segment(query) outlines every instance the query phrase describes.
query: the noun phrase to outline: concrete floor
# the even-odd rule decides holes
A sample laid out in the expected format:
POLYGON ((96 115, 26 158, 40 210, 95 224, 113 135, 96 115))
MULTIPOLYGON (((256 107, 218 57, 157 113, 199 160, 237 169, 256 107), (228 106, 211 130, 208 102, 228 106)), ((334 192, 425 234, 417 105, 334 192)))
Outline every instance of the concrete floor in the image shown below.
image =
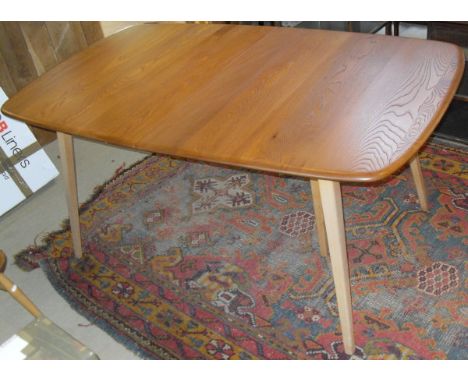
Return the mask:
MULTIPOLYGON (((101 359, 139 359, 134 354, 116 342, 106 333, 91 324, 83 317, 74 311, 67 303, 53 288, 42 271, 38 269, 28 272, 21 271, 13 262, 12 256, 25 248, 37 242, 49 232, 59 229, 67 214, 62 180, 60 176, 55 180, 21 204, 0 218, 0 246, 10 259, 5 273, 22 289, 47 317, 97 353, 101 359)), ((112 177, 117 168, 124 164, 128 166, 144 157, 145 153, 138 152, 78 139, 75 139, 75 151, 77 167, 79 202, 86 201, 93 192, 94 187, 101 184, 112 177)), ((30 315, 6 293, 0 293, 0 344, 33 320, 30 315)), ((411 25, 407 27, 403 25, 401 29, 402 35, 424 38, 425 30, 418 26, 411 25)), ((102 24, 107 36, 134 23, 108 22, 102 24)), ((58 147, 55 140, 44 148, 59 170, 58 147)))

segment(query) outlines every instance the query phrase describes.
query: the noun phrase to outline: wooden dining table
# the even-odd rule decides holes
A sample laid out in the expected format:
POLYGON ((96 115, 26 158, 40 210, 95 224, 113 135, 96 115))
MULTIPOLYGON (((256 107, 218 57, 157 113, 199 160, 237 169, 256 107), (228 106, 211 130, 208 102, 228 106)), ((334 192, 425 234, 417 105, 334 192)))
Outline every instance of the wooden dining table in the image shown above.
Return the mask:
POLYGON ((3 105, 2 111, 10 117, 47 129, 57 131, 67 195, 74 252, 77 257, 82 255, 72 136, 76 136, 155 153, 308 178, 311 183, 317 232, 321 251, 329 251, 345 352, 351 355, 355 349, 352 315, 352 305, 340 184, 344 182, 372 182, 384 180, 409 162, 423 209, 428 208, 417 154, 444 114, 460 82, 464 65, 463 51, 457 46, 439 42, 386 36, 318 30, 218 24, 145 24, 131 28, 98 42, 57 66, 24 88, 3 105))

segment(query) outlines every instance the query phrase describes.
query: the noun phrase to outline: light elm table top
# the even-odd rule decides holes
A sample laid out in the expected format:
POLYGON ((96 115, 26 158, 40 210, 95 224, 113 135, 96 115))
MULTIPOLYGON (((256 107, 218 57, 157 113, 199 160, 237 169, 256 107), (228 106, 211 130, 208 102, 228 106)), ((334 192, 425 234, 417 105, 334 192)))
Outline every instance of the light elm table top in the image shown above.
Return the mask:
POLYGON ((4 114, 43 128, 147 151, 243 167, 338 181, 375 181, 390 175, 414 156, 437 125, 455 92, 463 71, 464 62, 462 50, 452 44, 384 36, 319 30, 211 24, 147 24, 131 28, 99 42, 62 63, 16 94, 3 107, 4 114))

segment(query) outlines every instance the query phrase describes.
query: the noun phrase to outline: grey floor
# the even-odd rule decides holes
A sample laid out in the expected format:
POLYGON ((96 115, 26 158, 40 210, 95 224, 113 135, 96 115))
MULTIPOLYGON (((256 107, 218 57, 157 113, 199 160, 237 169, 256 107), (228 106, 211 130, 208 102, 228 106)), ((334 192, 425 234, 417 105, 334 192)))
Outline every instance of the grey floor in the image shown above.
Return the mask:
MULTIPOLYGON (((6 274, 24 291, 46 316, 97 353, 101 359, 139 359, 134 354, 113 340, 107 333, 92 325, 83 317, 74 311, 56 292, 46 278, 45 274, 39 269, 28 272, 21 271, 13 262, 13 255, 25 248, 37 242, 49 232, 59 229, 62 221, 67 215, 62 180, 60 176, 24 202, 0 218, 0 248, 4 250, 9 258, 6 274)), ((81 202, 86 201, 93 192, 94 187, 101 184, 112 177, 116 169, 123 165, 128 166, 144 157, 147 154, 82 140, 76 138, 75 143, 79 198, 81 202)), ((7 293, 0 293, 0 343, 2 343, 32 320, 31 316, 25 311, 7 293)), ((414 25, 403 26, 400 31, 403 36, 425 38, 425 29, 414 25)), ((57 142, 55 141, 46 146, 45 150, 60 170, 57 142)), ((129 26, 124 23, 108 23, 103 24, 107 35, 129 26)))
MULTIPOLYGON (((0 246, 7 254, 8 262, 5 274, 15 282, 22 289, 47 317, 92 349, 103 359, 138 359, 135 355, 116 342, 104 332, 92 325, 83 317, 75 312, 53 288, 42 271, 38 269, 28 272, 21 271, 13 262, 13 255, 32 244, 37 242, 49 232, 59 229, 62 221, 67 215, 63 184, 61 175, 52 182, 21 204, 0 218, 0 246)), ((77 167, 79 202, 86 201, 93 192, 94 187, 111 178, 117 168, 123 165, 127 166, 142 158, 147 154, 78 139, 75 139, 75 151, 77 167)), ((32 320, 30 315, 6 293, 0 293, 0 344, 32 320)), ((58 147, 56 140, 44 148, 59 170, 58 147)))

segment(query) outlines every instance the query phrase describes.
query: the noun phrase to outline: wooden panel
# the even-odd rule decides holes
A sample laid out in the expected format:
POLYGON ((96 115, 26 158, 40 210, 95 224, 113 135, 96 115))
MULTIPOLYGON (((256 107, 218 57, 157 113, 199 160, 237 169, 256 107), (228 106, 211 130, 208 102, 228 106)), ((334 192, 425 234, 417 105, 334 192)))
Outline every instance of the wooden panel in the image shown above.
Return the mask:
POLYGON ((79 22, 46 22, 47 27, 57 59, 63 61, 87 46, 87 42, 79 22))
POLYGON ((10 75, 10 73, 7 65, 4 59, 3 54, 2 55, 0 51, 0 85, 5 92, 9 97, 16 93, 17 89, 15 84, 10 75))
POLYGON ((29 126, 31 130, 35 136, 38 142, 41 146, 44 146, 49 143, 55 140, 56 138, 56 133, 45 129, 32 126, 29 126))
MULTIPOLYGON (((36 53, 31 54, 29 50, 30 46, 27 39, 25 38, 21 23, 17 22, 2 22, 0 25, 0 85, 9 97, 13 96, 17 91, 25 86, 37 77, 44 70, 42 65, 38 64, 39 61, 36 53)), ((32 132, 41 145, 43 145, 55 139, 55 133, 42 129, 31 127, 32 132)), ((32 24, 26 27, 27 32, 33 39, 33 46, 37 42, 36 35, 32 30, 32 24)))
POLYGON ((8 70, 17 90, 19 90, 25 86, 38 76, 26 43, 20 26, 18 22, 2 22, 0 25, 0 51, 8 68, 8 70))
MULTIPOLYGON (((0 22, 0 85, 9 97, 13 96, 17 91, 39 76, 51 69, 64 59, 103 37, 99 22, 0 22)), ((55 139, 55 133, 36 127, 30 127, 41 146, 55 139)))
POLYGON ((94 22, 81 22, 81 27, 88 45, 90 45, 98 41, 103 38, 104 38, 103 31, 100 23, 96 21, 92 21, 94 22))
MULTIPOLYGON (((428 39, 449 42, 459 45, 465 49, 465 61, 468 60, 468 22, 428 22, 428 39)), ((465 62, 465 71, 460 85, 457 91, 457 97, 459 100, 468 101, 468 68, 465 62)))
POLYGON ((3 108, 8 115, 49 129, 149 151, 263 170, 331 180, 374 181, 390 175, 409 161, 433 131, 452 99, 463 72, 464 61, 461 48, 441 42, 331 31, 214 24, 146 24, 125 30, 74 56, 64 65, 54 68, 10 100, 3 108))
POLYGON ((468 47, 468 22, 428 22, 428 39, 435 40, 450 42, 459 45, 463 47, 468 47))
POLYGON ((53 68, 58 63, 52 44, 45 22, 21 22, 20 25, 23 32, 28 49, 29 54, 30 54, 36 69, 38 76, 53 68))

